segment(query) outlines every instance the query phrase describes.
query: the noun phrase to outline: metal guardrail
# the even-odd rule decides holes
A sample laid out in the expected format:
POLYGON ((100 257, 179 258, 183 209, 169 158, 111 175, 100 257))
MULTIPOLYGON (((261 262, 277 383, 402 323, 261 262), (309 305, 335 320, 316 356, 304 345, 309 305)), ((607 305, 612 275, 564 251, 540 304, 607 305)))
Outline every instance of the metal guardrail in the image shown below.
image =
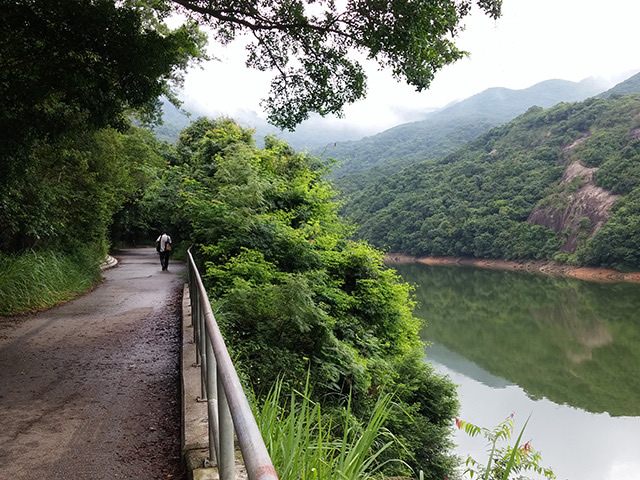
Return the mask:
POLYGON ((217 465, 219 474, 221 480, 235 480, 234 428, 250 480, 277 480, 278 478, 250 407, 213 314, 208 297, 190 249, 187 253, 188 257, 188 271, 192 318, 196 348, 196 365, 201 366, 201 395, 198 400, 207 402, 209 434, 209 456, 205 462, 206 466, 217 465))

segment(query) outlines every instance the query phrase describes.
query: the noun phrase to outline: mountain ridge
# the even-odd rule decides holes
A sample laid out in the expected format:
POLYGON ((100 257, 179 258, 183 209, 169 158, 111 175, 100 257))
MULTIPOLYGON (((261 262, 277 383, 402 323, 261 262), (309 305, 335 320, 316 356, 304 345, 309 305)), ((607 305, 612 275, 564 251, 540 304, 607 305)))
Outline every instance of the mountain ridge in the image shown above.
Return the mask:
MULTIPOLYGON (((428 114, 425 119, 396 126, 372 136, 366 137, 358 141, 339 142, 332 146, 327 144, 322 151, 316 150, 311 153, 322 153, 338 161, 340 165, 332 177, 336 179, 349 174, 357 174, 393 162, 402 168, 418 160, 441 157, 460 147, 480 134, 518 116, 532 106, 550 107, 562 101, 579 101, 600 93, 604 83, 593 78, 589 78, 578 82, 554 79, 543 81, 525 89, 516 90, 503 87, 492 87, 468 98, 428 114)), ((339 188, 342 184, 338 181, 339 188)))
POLYGON ((379 179, 347 199, 343 211, 346 216, 360 225, 359 235, 379 247, 416 256, 451 256, 517 260, 555 259, 591 266, 636 269, 640 267, 640 250, 636 244, 640 234, 640 94, 626 96, 614 95, 609 99, 594 97, 578 103, 561 103, 548 109, 533 107, 509 123, 492 129, 453 153, 438 160, 420 162, 390 176, 379 179))
POLYGON ((624 95, 633 93, 640 92, 640 73, 638 73, 617 84, 610 89, 598 95, 598 97, 603 98, 609 98, 616 95, 624 95))

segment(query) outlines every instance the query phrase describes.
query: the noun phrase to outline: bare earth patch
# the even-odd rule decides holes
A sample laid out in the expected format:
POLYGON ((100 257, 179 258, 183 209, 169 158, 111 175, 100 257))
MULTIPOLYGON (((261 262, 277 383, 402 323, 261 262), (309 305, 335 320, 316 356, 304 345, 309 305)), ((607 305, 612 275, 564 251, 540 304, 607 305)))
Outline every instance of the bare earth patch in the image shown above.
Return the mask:
POLYGON ((470 266, 482 268, 513 271, 522 271, 539 273, 549 275, 555 275, 575 278, 583 280, 605 283, 625 282, 634 283, 640 283, 640 272, 623 273, 612 269, 579 267, 574 267, 552 262, 530 262, 448 257, 416 257, 404 254, 394 253, 388 253, 385 259, 387 265, 410 263, 421 263, 427 265, 458 266, 470 266))

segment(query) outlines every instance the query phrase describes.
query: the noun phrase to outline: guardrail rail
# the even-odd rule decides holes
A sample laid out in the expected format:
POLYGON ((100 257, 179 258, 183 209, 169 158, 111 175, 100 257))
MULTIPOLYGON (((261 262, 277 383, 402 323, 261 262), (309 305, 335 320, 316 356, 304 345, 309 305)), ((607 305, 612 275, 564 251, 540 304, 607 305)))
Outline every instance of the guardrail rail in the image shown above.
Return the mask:
POLYGON ((217 465, 219 474, 221 480, 235 480, 234 429, 236 434, 247 472, 250 480, 274 480, 278 478, 252 412, 217 324, 203 283, 190 248, 187 252, 188 260, 188 280, 190 295, 192 320, 196 350, 196 363, 201 369, 201 395, 197 401, 207 401, 209 441, 209 456, 205 461, 205 466, 217 465))

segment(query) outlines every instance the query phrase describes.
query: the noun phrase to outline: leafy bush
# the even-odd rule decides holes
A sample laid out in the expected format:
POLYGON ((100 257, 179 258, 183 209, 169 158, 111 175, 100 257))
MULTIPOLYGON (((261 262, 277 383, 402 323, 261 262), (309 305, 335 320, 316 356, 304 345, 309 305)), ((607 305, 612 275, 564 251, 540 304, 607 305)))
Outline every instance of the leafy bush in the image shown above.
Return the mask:
POLYGON ((492 430, 474 425, 456 418, 456 424, 458 428, 464 430, 470 437, 482 436, 488 441, 489 455, 486 466, 482 464, 470 456, 466 461, 466 468, 464 474, 469 474, 470 479, 477 478, 484 480, 493 480, 526 479, 521 473, 530 471, 548 480, 553 480, 557 478, 552 470, 541 466, 542 457, 532 446, 530 441, 521 446, 522 437, 529 420, 526 421, 518 437, 513 445, 502 446, 501 443, 511 439, 514 428, 513 415, 511 415, 492 430))

